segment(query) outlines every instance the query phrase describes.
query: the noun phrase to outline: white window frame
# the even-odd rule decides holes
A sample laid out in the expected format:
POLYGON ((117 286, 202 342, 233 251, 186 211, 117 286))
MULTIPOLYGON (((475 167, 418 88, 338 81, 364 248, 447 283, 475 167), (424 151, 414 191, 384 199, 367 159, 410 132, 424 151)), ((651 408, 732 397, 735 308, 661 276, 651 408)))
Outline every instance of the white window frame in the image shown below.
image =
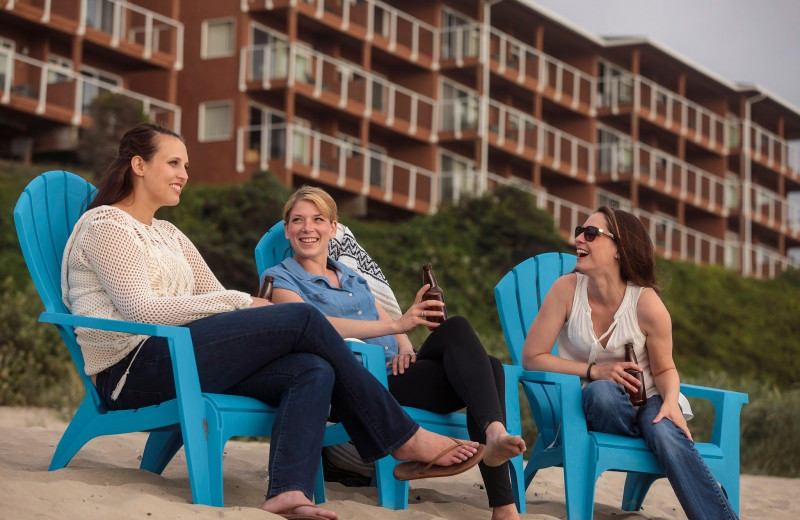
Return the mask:
POLYGON ((201 28, 201 45, 200 50, 202 59, 214 59, 234 56, 236 52, 236 22, 234 17, 223 17, 203 20, 201 28), (231 27, 231 33, 230 50, 226 50, 214 52, 210 52, 208 48, 208 34, 210 25, 221 24, 225 24, 229 23, 231 27))
POLYGON ((208 142, 217 142, 230 140, 233 136, 233 110, 234 104, 232 100, 217 100, 215 101, 209 101, 200 103, 198 110, 198 141, 203 143, 208 142), (218 108, 220 107, 227 107, 230 111, 225 134, 216 134, 209 136, 206 131, 206 113, 209 108, 218 108))

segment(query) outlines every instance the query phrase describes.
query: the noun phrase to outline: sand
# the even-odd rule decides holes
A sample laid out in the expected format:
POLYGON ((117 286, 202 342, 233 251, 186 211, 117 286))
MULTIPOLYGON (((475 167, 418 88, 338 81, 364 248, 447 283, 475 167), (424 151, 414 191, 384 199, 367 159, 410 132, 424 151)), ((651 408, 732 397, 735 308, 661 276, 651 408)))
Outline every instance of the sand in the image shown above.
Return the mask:
MULTIPOLYGON (((138 433, 98 438, 88 443, 64 470, 46 471, 56 444, 67 425, 66 418, 54 411, 45 409, 0 407, 0 520, 48 519, 59 520, 85 520, 89 518, 198 520, 227 518, 268 520, 277 517, 259 509, 266 490, 268 443, 232 441, 227 444, 225 459, 225 508, 193 505, 182 450, 160 476, 137 469, 147 435, 138 433)), ((422 480, 411 483, 409 510, 393 511, 378 507, 374 488, 348 488, 338 484, 328 484, 326 507, 338 513, 341 519, 424 520, 433 519, 466 520, 490 519, 490 512, 478 470, 474 469, 456 477, 422 480)), ((800 479, 742 475, 741 519, 800 519, 800 479)), ((642 511, 632 513, 619 510, 624 475, 608 471, 598 481, 595 498, 595 518, 601 520, 640 519, 686 519, 671 488, 665 478, 656 482, 646 498, 642 511)), ((521 516, 527 520, 566 519, 562 471, 556 467, 539 472, 526 493, 528 514, 521 516)))

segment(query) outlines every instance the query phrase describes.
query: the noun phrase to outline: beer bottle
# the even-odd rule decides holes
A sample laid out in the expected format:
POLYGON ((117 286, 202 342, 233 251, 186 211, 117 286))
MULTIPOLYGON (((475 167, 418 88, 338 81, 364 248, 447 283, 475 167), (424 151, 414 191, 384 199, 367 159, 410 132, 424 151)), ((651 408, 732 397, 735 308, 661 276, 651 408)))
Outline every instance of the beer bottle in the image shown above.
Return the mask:
MULTIPOLYGON (((436 280, 431 264, 428 263, 423 265, 423 285, 430 284, 429 289, 422 295, 422 300, 436 300, 445 303, 443 292, 436 280)), ((431 308, 431 310, 440 310, 445 314, 442 316, 434 316, 426 317, 427 321, 438 323, 443 323, 447 318, 446 306, 431 308)))
MULTIPOLYGON (((645 405, 647 399, 644 382, 643 373, 644 372, 633 369, 627 369, 626 372, 637 378, 639 382, 638 390, 627 390, 631 403, 635 406, 645 405)), ((625 345, 625 361, 630 362, 638 363, 632 342, 625 345)))
POLYGON ((257 297, 271 301, 272 299, 274 277, 268 275, 264 277, 264 278, 258 292, 257 297))

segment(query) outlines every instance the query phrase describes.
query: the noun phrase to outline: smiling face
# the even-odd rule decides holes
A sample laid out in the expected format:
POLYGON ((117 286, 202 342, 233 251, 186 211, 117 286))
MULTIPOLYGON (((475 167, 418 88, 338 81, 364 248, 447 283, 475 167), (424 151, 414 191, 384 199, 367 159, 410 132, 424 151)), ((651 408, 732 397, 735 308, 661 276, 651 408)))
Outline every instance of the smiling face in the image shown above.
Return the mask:
POLYGON ((137 198, 141 203, 145 203, 155 209, 164 206, 174 206, 179 203, 182 190, 188 181, 188 155, 184 143, 178 138, 168 135, 159 135, 155 138, 157 142, 157 150, 150 160, 146 161, 140 156, 135 156, 131 161, 133 173, 141 180, 137 187, 137 198))
POLYGON ((306 200, 298 200, 288 213, 288 217, 284 225, 286 238, 289 240, 297 259, 325 260, 328 253, 328 245, 331 239, 335 235, 337 222, 327 218, 313 202, 306 200))
MULTIPOLYGON (((580 273, 593 268, 613 266, 618 267, 618 263, 614 256, 617 254, 617 246, 614 240, 605 234, 599 233, 593 241, 587 241, 583 232, 575 238, 577 259, 576 268, 580 273)), ((593 213, 586 221, 583 225, 583 227, 593 226, 605 230, 609 229, 608 223, 605 216, 601 213, 593 213)))

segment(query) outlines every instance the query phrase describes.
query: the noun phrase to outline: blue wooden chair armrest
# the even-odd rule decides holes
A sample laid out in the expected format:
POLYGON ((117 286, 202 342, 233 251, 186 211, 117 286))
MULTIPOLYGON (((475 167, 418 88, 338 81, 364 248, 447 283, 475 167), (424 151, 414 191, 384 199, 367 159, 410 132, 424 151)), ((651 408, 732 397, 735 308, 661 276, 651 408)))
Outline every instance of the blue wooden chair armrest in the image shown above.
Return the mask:
POLYGON ((711 443, 719 446, 725 451, 738 457, 739 451, 739 436, 724 435, 724 432, 738 431, 740 427, 740 416, 743 405, 749 402, 748 394, 732 391, 689 384, 681 384, 681 391, 685 396, 703 399, 710 401, 714 409, 714 425, 710 439, 711 443))

